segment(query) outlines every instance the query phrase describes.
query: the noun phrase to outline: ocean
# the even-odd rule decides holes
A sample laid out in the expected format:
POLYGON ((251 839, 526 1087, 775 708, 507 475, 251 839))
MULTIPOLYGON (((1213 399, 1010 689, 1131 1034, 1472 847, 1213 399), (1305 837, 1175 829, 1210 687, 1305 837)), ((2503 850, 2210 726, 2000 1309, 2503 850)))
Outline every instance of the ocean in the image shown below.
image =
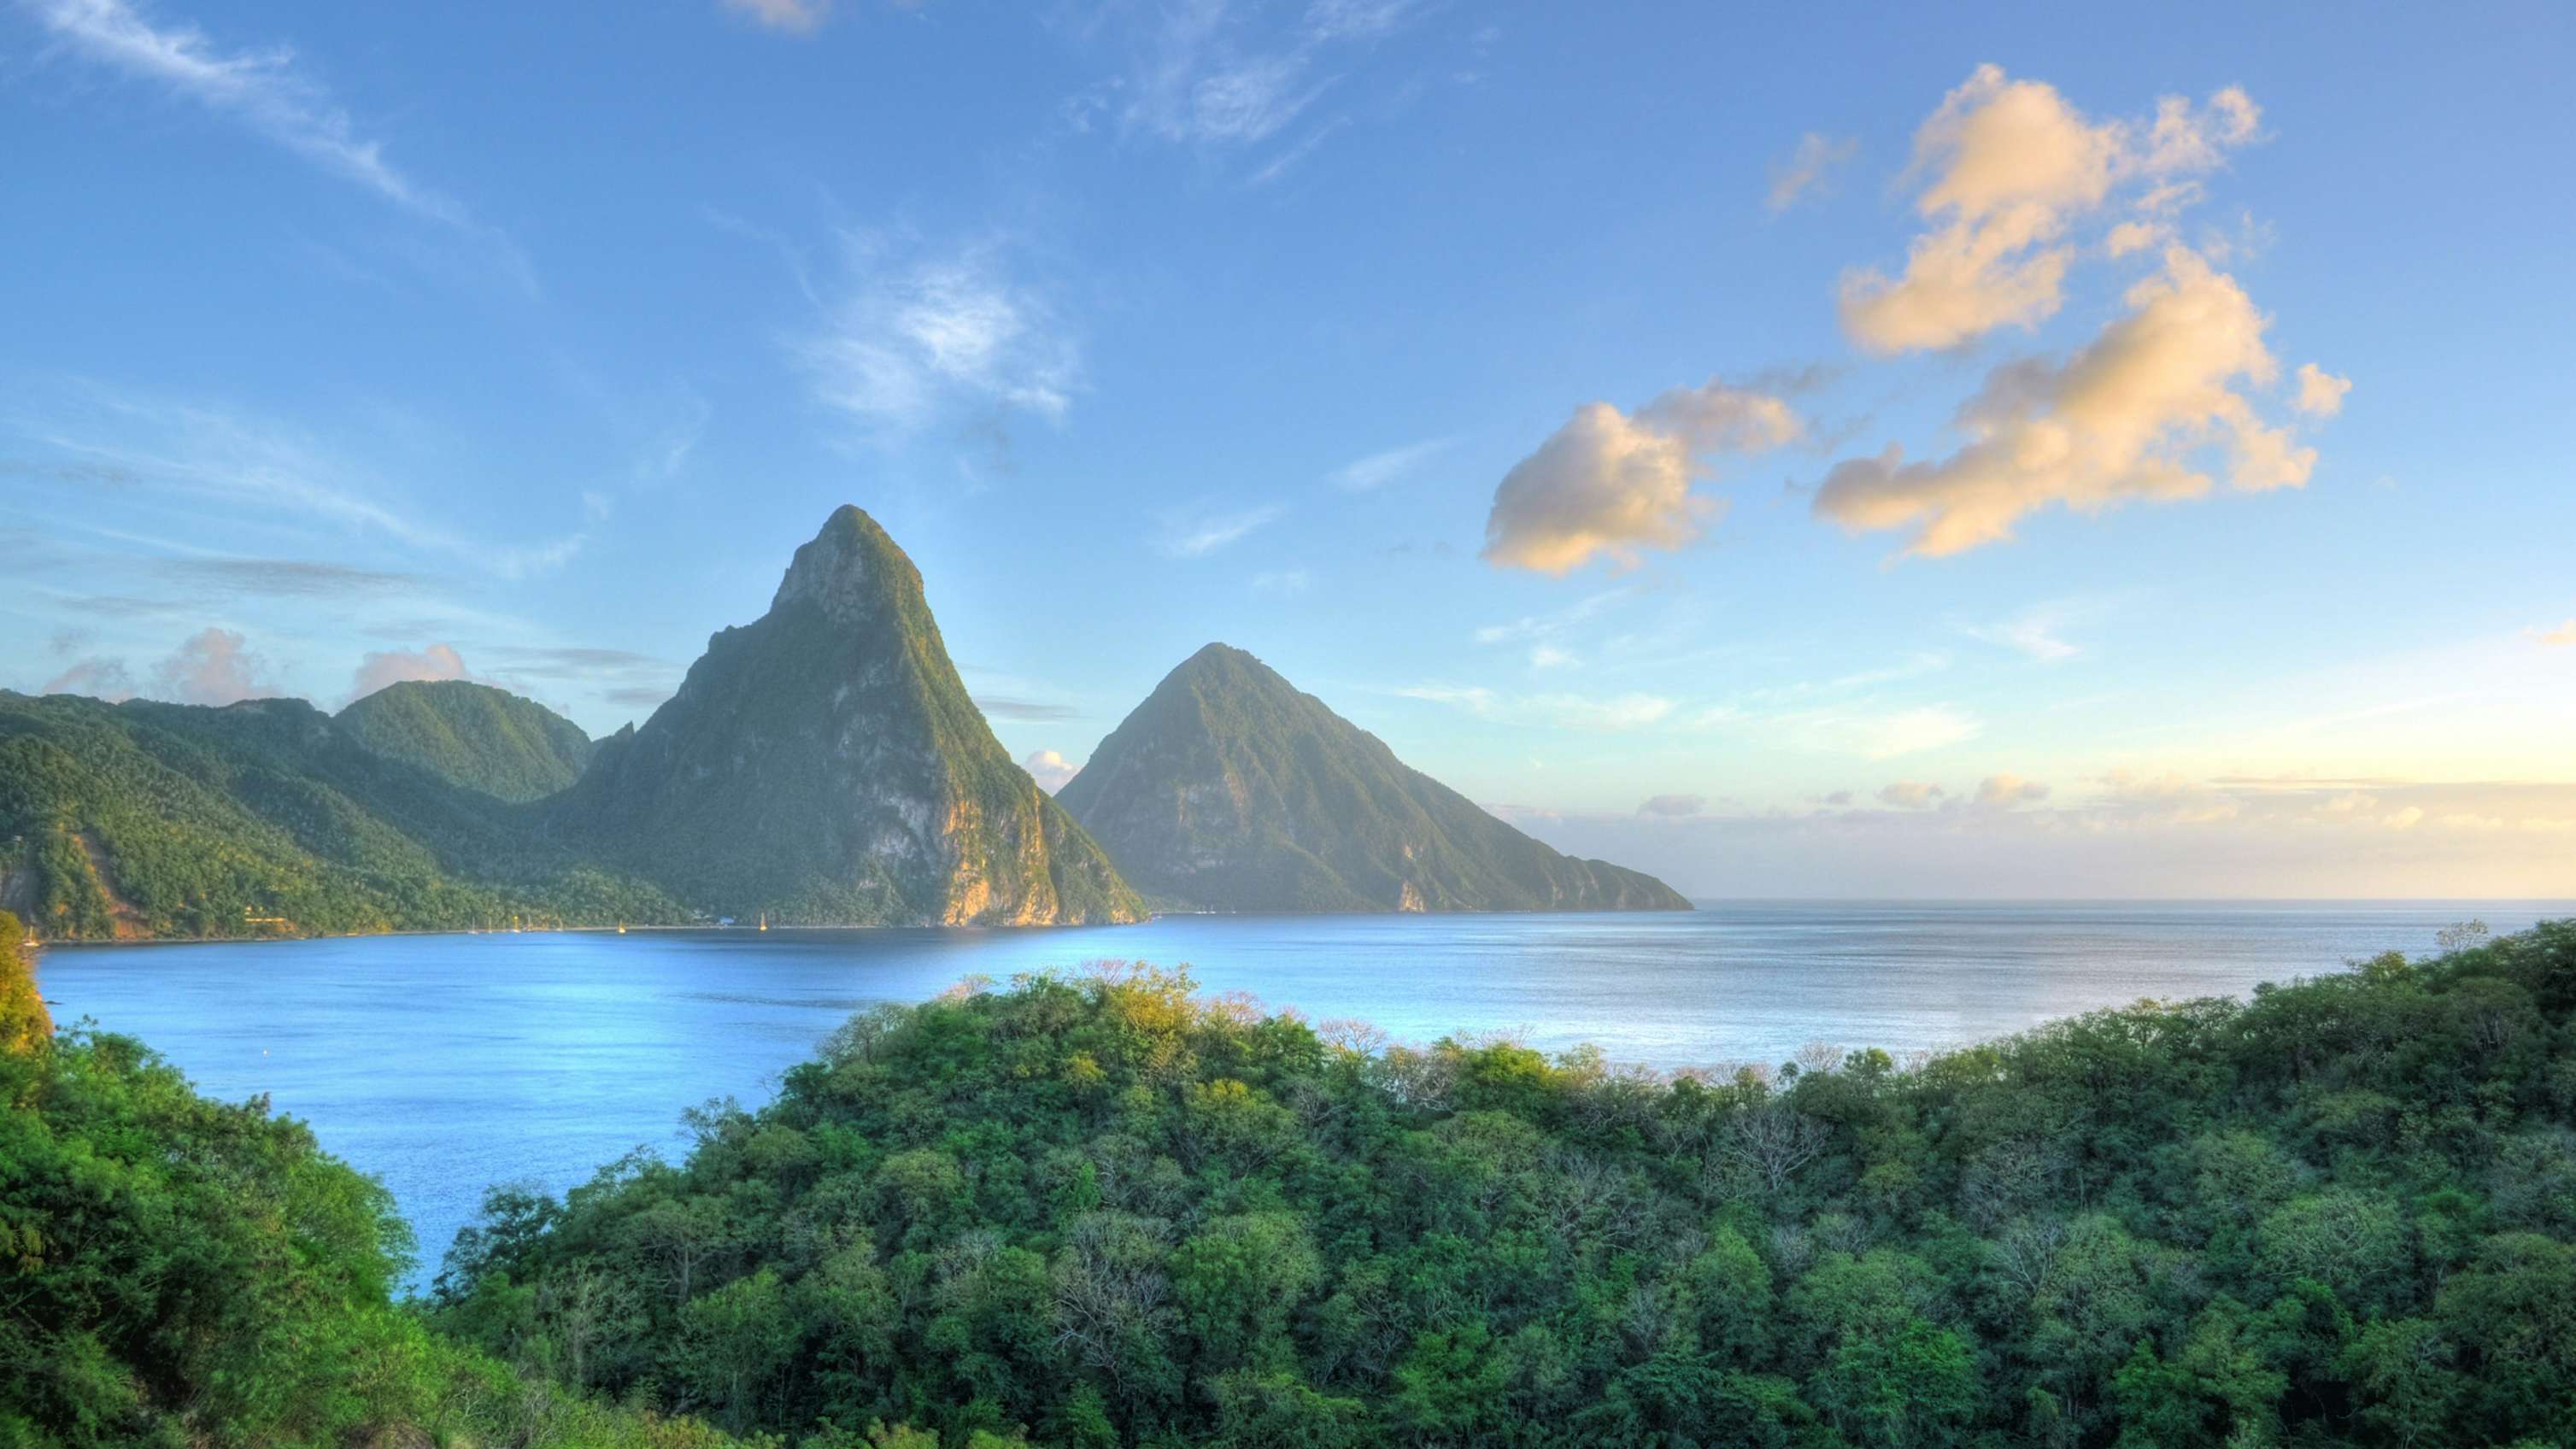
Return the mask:
POLYGON ((268 1093, 275 1110, 310 1121, 324 1147, 388 1184, 422 1244, 421 1284, 491 1184, 524 1182, 560 1192, 638 1145, 679 1155, 681 1110, 726 1095, 753 1106, 848 1013, 879 1002, 924 1000, 975 974, 995 980, 1111 959, 1187 967, 1206 992, 1241 991, 1314 1020, 1359 1019, 1409 1043, 1453 1033, 1506 1034, 1551 1053, 1593 1043, 1612 1061, 1662 1068, 1780 1062, 1810 1043, 1911 1052, 1968 1044, 2074 1013, 2141 1000, 2246 994, 2256 983, 2317 975, 2387 950, 2429 955, 2443 927, 2477 917, 2500 933, 2576 912, 2576 902, 2142 903, 1711 902, 1692 914, 1175 917, 1123 928, 407 936, 227 944, 86 946, 47 950, 38 980, 58 1019, 138 1036, 221 1099, 268 1093))

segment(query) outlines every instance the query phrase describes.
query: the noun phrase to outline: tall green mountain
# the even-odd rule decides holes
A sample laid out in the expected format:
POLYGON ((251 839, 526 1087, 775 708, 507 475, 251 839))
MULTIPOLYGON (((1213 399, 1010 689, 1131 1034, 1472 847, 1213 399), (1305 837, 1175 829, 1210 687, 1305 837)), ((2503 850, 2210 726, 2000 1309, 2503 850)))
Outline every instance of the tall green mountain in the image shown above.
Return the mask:
POLYGON ((1058 798, 1108 851, 1128 879, 1158 902, 1221 911, 1688 910, 1689 901, 1650 875, 1553 851, 1398 760, 1382 742, 1343 719, 1244 651, 1212 643, 1178 667, 1106 738, 1058 798))
POLYGON ((0 910, 14 911, 45 938, 171 937, 462 928, 483 925, 680 921, 683 911, 665 894, 545 841, 530 810, 457 785, 416 763, 384 757, 330 717, 301 700, 267 699, 218 708, 60 696, 36 698, 0 691, 0 910))
POLYGON ((1091 838, 1009 758, 964 690, 928 608, 918 570, 868 514, 844 505, 794 557, 766 616, 716 634, 675 695, 645 723, 601 742, 583 779, 547 808, 559 834, 644 872, 692 904, 737 917, 764 911, 773 922, 819 924, 1061 924, 1137 920, 1144 909, 1091 838))
POLYGON ((453 783, 509 801, 530 801, 555 793, 577 780, 592 751, 591 741, 578 726, 529 699, 477 682, 453 680, 398 682, 347 705, 334 719, 359 744, 382 756, 419 765, 453 783))

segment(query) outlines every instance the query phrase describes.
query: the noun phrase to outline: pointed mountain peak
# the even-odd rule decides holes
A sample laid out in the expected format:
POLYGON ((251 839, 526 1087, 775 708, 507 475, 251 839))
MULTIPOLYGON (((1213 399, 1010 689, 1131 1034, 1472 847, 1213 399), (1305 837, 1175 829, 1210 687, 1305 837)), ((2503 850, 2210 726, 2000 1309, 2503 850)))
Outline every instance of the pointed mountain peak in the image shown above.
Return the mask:
POLYGON ((920 595, 922 580, 909 558, 873 518, 855 505, 845 504, 834 510, 814 539, 798 548, 771 603, 772 612, 795 600, 811 600, 830 618, 844 622, 874 613, 891 589, 920 595))

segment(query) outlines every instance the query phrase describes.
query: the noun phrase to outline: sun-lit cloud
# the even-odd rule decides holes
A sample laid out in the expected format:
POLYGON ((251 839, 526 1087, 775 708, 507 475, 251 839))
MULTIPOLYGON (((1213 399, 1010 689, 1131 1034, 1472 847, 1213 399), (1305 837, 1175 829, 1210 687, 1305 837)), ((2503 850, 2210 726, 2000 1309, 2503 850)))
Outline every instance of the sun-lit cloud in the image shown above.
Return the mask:
POLYGON ((2182 179, 2220 166, 2227 151, 2255 138, 2260 113, 2240 89, 2222 90, 2203 106, 2166 96, 2148 125, 2088 119, 2046 82, 2008 79, 1999 67, 1985 64, 1948 96, 1918 131, 1909 176, 1921 182, 1914 207, 1930 228, 1913 241, 1904 270, 1894 278, 1868 267, 1847 274, 1839 291, 1844 329, 1867 350, 1883 353, 1952 347, 2004 326, 2030 327, 2058 312, 2076 250, 2066 237, 2072 224, 2102 209, 2125 182, 2160 182, 2140 204, 2150 219, 2125 225, 2108 240, 2112 255, 2143 249, 2161 238, 2159 218, 2190 198, 2182 179))
POLYGON ((1532 454, 1515 464, 1498 486, 1488 518, 1484 559, 1499 567, 1518 567, 1560 576, 1601 556, 1633 568, 1644 549, 1677 549, 1695 541, 1719 509, 1718 501, 1693 491, 1714 455, 1757 453, 1796 441, 1805 431, 1804 419, 1780 396, 1714 381, 1700 387, 1671 389, 1630 415, 1603 401, 1585 404, 1532 454))
POLYGON ((418 650, 367 651, 355 671, 347 700, 353 702, 399 682, 429 682, 474 679, 458 649, 448 643, 432 643, 418 650))
POLYGON ((2576 647, 2576 617, 2572 617, 2555 627, 2536 629, 2532 632, 2537 641, 2545 646, 2562 647, 2576 647))
POLYGON ((163 87, 214 112, 234 118, 278 144, 412 212, 461 228, 472 224, 462 205, 417 181, 385 159, 381 142, 361 136, 350 116, 301 65, 292 49, 281 45, 259 50, 225 49, 197 27, 181 22, 155 22, 126 0, 20 0, 63 50, 90 62, 163 87))
POLYGON ((1047 794, 1057 794, 1079 771, 1081 766, 1067 760, 1065 756, 1053 749, 1038 749, 1024 756, 1021 765, 1047 794))
POLYGON ((113 703, 132 697, 137 692, 129 668, 120 660, 106 656, 92 656, 78 660, 42 685, 36 692, 42 695, 62 693, 92 696, 113 703))
POLYGON ((963 409, 1008 410, 1061 421, 1081 383, 1080 345, 1042 288, 1016 274, 1005 245, 991 240, 936 251, 888 232, 845 233, 846 280, 829 298, 815 326, 791 342, 791 351, 819 402, 880 433, 903 434, 963 409))
POLYGON ((1876 792, 1876 798, 1883 803, 1900 809, 1917 810, 1929 808, 1947 798, 1948 792, 1937 784, 1911 780, 1891 782, 1876 792))
POLYGON ((1833 467, 1814 498, 1814 513, 1855 531, 1909 529, 1905 553, 1945 556, 2010 538, 2018 520, 2054 505, 2092 513, 2136 501, 2170 502, 2204 496, 2214 484, 2198 457, 2213 446, 2225 449, 2228 484, 2246 492, 2304 486, 2313 467, 2315 452, 2263 420, 2247 390, 2270 385, 2279 370, 2262 337, 2268 322, 2236 282, 2184 247, 2167 247, 2162 270, 2129 289, 2126 313, 2065 364, 2030 358, 1995 368, 1957 417, 1970 443, 1946 458, 1908 463, 1900 446, 1833 467))
POLYGON ((2296 406, 2301 412, 2318 417, 2330 417, 2340 412, 2345 398, 2352 386, 2350 379, 2325 372, 2313 363, 2303 363, 2296 372, 2297 385, 2296 406))
POLYGON ((273 695, 278 691, 267 681, 264 662, 248 648, 244 634, 211 626, 190 637, 152 669, 150 693, 157 698, 188 704, 223 706, 246 699, 273 695))
POLYGON ((1808 131, 1788 155, 1773 165, 1765 206, 1774 214, 1787 210, 1803 198, 1824 194, 1831 173, 1854 156, 1859 146, 1856 138, 1839 138, 1808 131))
POLYGON ((1988 776, 1979 783, 1974 798, 1978 805, 1990 807, 2008 807, 2047 799, 2051 792, 2050 786, 2007 772, 1988 776))

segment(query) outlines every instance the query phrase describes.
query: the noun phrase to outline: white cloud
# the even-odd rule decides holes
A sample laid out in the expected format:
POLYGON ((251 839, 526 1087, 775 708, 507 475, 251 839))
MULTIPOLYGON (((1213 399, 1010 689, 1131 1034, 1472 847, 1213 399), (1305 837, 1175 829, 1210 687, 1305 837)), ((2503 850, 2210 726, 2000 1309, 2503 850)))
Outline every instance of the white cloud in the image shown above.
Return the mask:
POLYGON ((1774 214, 1784 211, 1806 196, 1823 194, 1829 174, 1856 154, 1858 144, 1855 138, 1837 138, 1814 132, 1805 133, 1791 153, 1773 166, 1765 205, 1774 214))
POLYGON ((368 651, 355 671, 348 700, 354 702, 397 682, 464 680, 475 678, 453 645, 434 642, 417 651, 368 651))
POLYGON ((1672 389, 1630 415, 1603 401, 1585 404, 1560 429, 1508 472, 1497 489, 1488 520, 1484 559, 1496 565, 1561 575, 1605 555, 1623 566, 1634 566, 1645 548, 1678 549, 1697 539, 1719 504, 1692 491, 1710 454, 1759 452, 1792 442, 1804 434, 1804 422, 1782 398, 1713 381, 1702 387, 1672 389))
MULTIPOLYGON (((2088 120, 2046 82, 2008 79, 1999 67, 1985 64, 1947 98, 1918 131, 1909 176, 1926 178, 1915 207, 1931 228, 1913 241, 1904 271, 1894 279, 1867 267, 1845 276, 1839 293, 1846 331, 1865 348, 1881 353, 1952 347, 2004 326, 2032 326, 2060 310, 2065 274, 2076 253, 2065 236, 2072 223, 2103 208, 2121 184, 2137 179, 2160 183, 2146 194, 2145 210, 2166 213, 2194 195, 2176 182, 2221 165, 2226 151, 2253 138, 2259 114, 2240 90, 2222 90, 2203 108, 2166 96, 2149 126, 2088 120)), ((2114 256, 2142 249, 2159 238, 2154 223, 2116 228, 2107 245, 2114 256)))
POLYGON ((2533 634, 2541 644, 2548 646, 2576 646, 2576 618, 2570 618, 2554 628, 2534 629, 2533 634))
POLYGON ((1982 806, 2008 808, 2015 805, 2043 800, 2051 794, 2049 786, 2007 772, 1988 776, 1980 782, 1975 797, 1976 803, 1982 806))
POLYGON ((720 0, 724 8, 743 14, 766 28, 797 34, 810 34, 818 28, 830 11, 832 0, 720 0))
POLYGON ((1697 816, 1704 812, 1708 803, 1706 797, 1695 794, 1659 794, 1647 798, 1636 808, 1639 815, 1679 818, 1697 816))
POLYGON ((2398 831, 2411 830, 2425 818, 2426 813, 2420 806, 2408 806, 2381 817, 2379 823, 2387 829, 2398 831))
POLYGON ((1552 645, 1541 644, 1532 648, 1528 656, 1528 663, 1531 668, 1541 670, 1579 665, 1579 658, 1568 651, 1552 645))
POLYGON ((1389 449, 1360 458, 1328 475, 1334 485, 1352 493, 1371 491, 1409 475, 1430 459, 1454 446, 1457 441, 1455 437, 1440 437, 1389 449))
POLYGON ((1939 748, 1975 737, 1983 730, 1980 720, 1948 703, 1890 709, 1841 709, 1792 712, 1769 717, 1767 723, 1803 747, 1856 756, 1866 760, 1884 760, 1939 748))
POLYGON ((1165 517, 1155 546, 1169 557, 1198 557, 1213 553, 1238 541, 1284 514, 1285 506, 1272 504, 1231 511, 1201 509, 1165 517))
POLYGON ((1027 754, 1021 761, 1022 766, 1048 794, 1058 793, 1079 771, 1081 767, 1069 761, 1058 751, 1051 749, 1040 749, 1027 754))
POLYGON ((243 634, 210 626, 182 642, 176 651, 153 667, 154 696, 182 703, 221 706, 247 699, 275 695, 275 689, 265 681, 262 661, 248 650, 243 634))
POLYGON ((2016 650, 2037 663, 2060 663, 2083 655, 2084 649, 2062 635, 2075 610, 2064 604, 2033 607, 2009 619, 1990 624, 1966 626, 1965 632, 1983 641, 2016 650))
POLYGON ((274 141, 420 215, 463 228, 471 223, 462 206, 411 179, 383 158, 381 143, 358 136, 351 118, 298 65, 293 51, 281 46, 262 51, 223 51, 201 30, 185 24, 156 25, 125 0, 21 0, 62 46, 90 61, 159 84, 214 111, 232 115, 274 141))
POLYGON ((1832 469, 1814 499, 1814 512, 1853 530, 1911 529, 1905 552, 1940 557, 2010 538, 2018 519, 2053 504, 2094 513, 2136 500, 2167 502, 2204 496, 2214 485, 2194 460, 2203 449, 2223 443, 2230 454, 2228 482, 2242 492, 2304 486, 2314 462, 2314 449, 2297 446, 2289 430, 2265 425, 2241 385, 2268 386, 2278 369, 2262 338, 2268 323, 2237 284, 2187 248, 2171 246, 2161 272, 2137 283, 2126 296, 2130 310, 2063 366, 2035 358, 1997 367, 1958 415, 1969 445, 1939 461, 1908 463, 1894 444, 1878 457, 1849 460, 1832 469))
POLYGON ((1877 798, 1882 802, 1901 809, 1924 809, 1938 803, 1947 796, 1947 791, 1939 785, 1909 780, 1893 782, 1877 791, 1877 798))
POLYGON ((2345 397, 2352 387, 2350 379, 2325 372, 2312 362, 2301 364, 2296 373, 2298 387, 2296 405, 2301 412, 2318 417, 2330 417, 2340 412, 2345 397))
POLYGON ((931 255, 888 233, 849 233, 844 238, 849 278, 816 327, 791 347, 819 401, 876 429, 896 433, 919 427, 956 408, 971 407, 1029 412, 1060 421, 1081 381, 1080 351, 1072 333, 1039 289, 1013 275, 1000 243, 978 243, 931 255))

